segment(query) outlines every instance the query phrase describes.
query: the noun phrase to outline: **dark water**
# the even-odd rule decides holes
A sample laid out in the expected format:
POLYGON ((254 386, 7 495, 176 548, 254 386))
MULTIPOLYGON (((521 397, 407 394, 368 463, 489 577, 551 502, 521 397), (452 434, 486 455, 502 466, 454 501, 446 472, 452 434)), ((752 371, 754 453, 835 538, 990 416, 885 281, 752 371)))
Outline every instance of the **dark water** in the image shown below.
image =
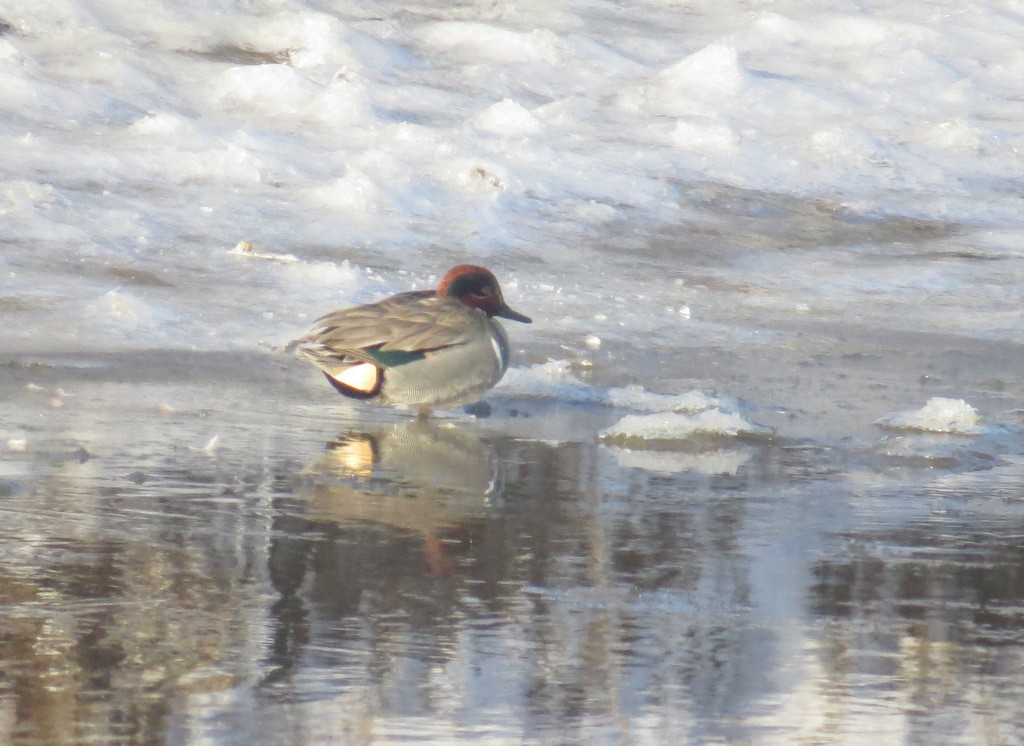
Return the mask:
POLYGON ((343 406, 321 389, 303 388, 284 362, 258 357, 156 354, 67 359, 14 359, 0 369, 3 459, 0 474, 0 743, 666 743, 1016 743, 1024 739, 1024 501, 1019 457, 1002 454, 923 465, 847 445, 788 440, 696 443, 675 451, 639 453, 599 445, 593 433, 609 412, 531 402, 495 403, 492 418, 420 421, 343 406))

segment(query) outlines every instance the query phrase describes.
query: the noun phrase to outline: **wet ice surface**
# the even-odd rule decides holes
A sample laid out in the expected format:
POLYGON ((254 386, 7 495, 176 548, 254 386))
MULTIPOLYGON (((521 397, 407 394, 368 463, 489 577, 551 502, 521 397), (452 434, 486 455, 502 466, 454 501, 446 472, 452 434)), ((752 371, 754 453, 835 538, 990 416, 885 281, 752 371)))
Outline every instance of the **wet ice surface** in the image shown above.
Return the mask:
POLYGON ((1024 19, 1010 6, 808 3, 420 5, 260 3, 204 8, 61 0, 0 6, 0 312, 0 742, 581 742, 1015 742, 1024 737, 1021 551, 1024 442, 1021 371, 1024 19), (426 424, 344 401, 282 348, 327 309, 433 284, 450 265, 470 260, 493 267, 511 305, 536 319, 530 328, 509 324, 515 365, 473 413, 443 412, 426 424))

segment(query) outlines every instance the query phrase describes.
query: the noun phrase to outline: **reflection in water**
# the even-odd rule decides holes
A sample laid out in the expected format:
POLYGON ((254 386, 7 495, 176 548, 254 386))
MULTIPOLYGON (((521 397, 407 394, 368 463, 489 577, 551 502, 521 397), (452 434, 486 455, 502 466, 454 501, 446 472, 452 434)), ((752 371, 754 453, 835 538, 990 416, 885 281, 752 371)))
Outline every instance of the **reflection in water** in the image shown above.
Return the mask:
POLYGON ((827 682, 823 697, 836 711, 850 708, 856 701, 858 688, 870 681, 897 681, 893 690, 916 732, 945 732, 944 742, 977 742, 978 725, 991 743, 1019 742, 1024 730, 1024 702, 1019 695, 1024 663, 1024 535, 1003 523, 978 524, 938 516, 932 520, 912 523, 895 532, 866 533, 855 538, 856 552, 840 558, 815 562, 809 601, 814 614, 822 620, 822 656, 827 682), (976 724, 964 723, 961 714, 965 706, 976 710, 976 724))
POLYGON ((708 451, 639 453, 598 445, 592 433, 550 442, 508 436, 494 422, 406 423, 338 430, 318 412, 224 401, 225 391, 198 392, 192 408, 154 415, 169 393, 158 386, 82 385, 61 409, 39 413, 0 402, 0 413, 28 436, 25 451, 7 451, 0 478, 0 743, 381 743, 396 740, 574 743, 581 741, 661 743, 1016 742, 1024 719, 1024 593, 1019 466, 1011 455, 986 471, 861 467, 855 453, 836 457, 808 444, 709 445, 708 451), (209 410, 239 413, 210 425, 209 410), (219 448, 203 450, 215 433, 219 448))
POLYGON ((501 495, 493 452, 477 437, 452 427, 442 427, 418 421, 376 433, 353 433, 340 436, 330 443, 325 456, 304 470, 300 493, 309 497, 311 519, 341 524, 364 522, 431 535, 439 529, 482 518, 486 507, 501 495))
MULTIPOLYGON (((329 669, 357 679, 370 699, 361 703, 384 734, 388 728, 498 727, 527 736, 568 735, 585 726, 616 732, 620 717, 641 715, 653 680, 647 667, 678 666, 663 705, 694 704, 684 692, 726 686, 708 665, 715 657, 733 658, 739 636, 735 630, 747 594, 742 558, 732 557, 735 503, 724 501, 711 516, 687 517, 673 506, 634 515, 625 500, 647 477, 669 496, 674 492, 663 478, 638 475, 621 485, 625 492, 599 501, 579 488, 604 481, 604 469, 616 469, 595 446, 499 440, 490 447, 466 432, 417 424, 373 434, 349 434, 335 440, 321 459, 307 469, 291 505, 281 504, 270 552, 271 574, 281 595, 276 652, 277 670, 263 683, 268 696, 292 700, 324 696, 298 679, 296 673, 329 669), (724 617, 701 611, 691 596, 704 586, 719 595, 727 610, 724 617), (495 477, 496 461, 512 472, 503 494, 495 477), (688 637, 702 640, 700 650, 674 651, 688 637), (458 715, 456 704, 479 714, 458 715), (708 560, 716 566, 710 575, 701 566, 708 560)), ((350 733, 359 726, 340 712, 333 723, 350 733)))
MULTIPOLYGON (((329 443, 324 455, 303 470, 294 497, 278 503, 282 510, 275 516, 268 560, 271 582, 281 597, 272 610, 277 619, 272 670, 264 684, 277 684, 298 665, 304 642, 308 642, 307 613, 299 592, 309 579, 311 600, 328 604, 332 618, 353 617, 381 604, 391 611, 404 598, 402 588, 414 588, 429 579, 453 573, 470 544, 480 541, 488 508, 499 498, 493 453, 481 440, 461 431, 418 420, 405 426, 342 434, 329 443)), ((450 608, 454 601, 449 597, 432 599, 450 608)), ((344 638, 336 640, 338 649, 345 649, 344 638)))

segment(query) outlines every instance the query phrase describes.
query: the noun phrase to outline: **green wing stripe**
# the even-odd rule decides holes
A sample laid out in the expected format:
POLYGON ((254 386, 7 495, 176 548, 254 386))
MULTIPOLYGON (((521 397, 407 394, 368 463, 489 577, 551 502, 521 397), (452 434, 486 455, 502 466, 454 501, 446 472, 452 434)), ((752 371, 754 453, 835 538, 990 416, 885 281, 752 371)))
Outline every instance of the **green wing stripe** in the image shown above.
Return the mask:
POLYGON ((413 352, 398 350, 383 351, 377 347, 372 348, 366 348, 362 351, 368 356, 385 368, 394 367, 424 359, 426 355, 421 351, 413 351, 413 352))

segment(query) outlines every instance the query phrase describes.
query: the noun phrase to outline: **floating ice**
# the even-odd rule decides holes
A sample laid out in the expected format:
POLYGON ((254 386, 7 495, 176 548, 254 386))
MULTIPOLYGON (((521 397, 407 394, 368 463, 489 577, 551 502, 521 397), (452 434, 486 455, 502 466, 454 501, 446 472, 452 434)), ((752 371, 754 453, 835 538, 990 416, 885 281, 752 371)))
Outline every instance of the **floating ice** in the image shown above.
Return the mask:
POLYGON ((615 387, 604 389, 581 381, 572 373, 572 364, 564 360, 555 360, 525 368, 512 368, 508 370, 501 384, 503 390, 520 397, 547 398, 578 404, 593 404, 647 412, 695 412, 719 406, 723 401, 695 390, 681 394, 661 394, 647 391, 639 386, 615 387))
POLYGON ((749 422, 737 413, 725 412, 718 409, 710 409, 694 414, 675 412, 665 412, 643 415, 628 415, 615 424, 601 431, 598 436, 603 440, 620 443, 662 441, 683 441, 698 436, 713 436, 735 437, 741 435, 759 435, 768 432, 763 427, 749 422))
POLYGON ((509 368, 501 382, 501 390, 520 397, 545 398, 555 399, 570 403, 585 403, 602 404, 607 401, 607 391, 585 383, 574 376, 569 362, 564 360, 556 360, 524 368, 522 367, 509 368))
POLYGON ((880 427, 888 429, 940 433, 948 433, 968 435, 979 434, 981 419, 976 409, 961 399, 932 397, 921 409, 894 413, 880 419, 875 423, 880 427))
POLYGON ((631 445, 661 441, 682 441, 700 435, 732 437, 743 435, 762 435, 768 432, 766 428, 749 422, 737 413, 730 411, 735 405, 728 400, 709 396, 696 390, 678 394, 660 394, 646 391, 640 386, 615 387, 604 389, 581 381, 573 375, 571 364, 563 359, 524 368, 512 368, 506 374, 501 388, 521 397, 550 398, 569 403, 592 404, 646 413, 624 416, 618 423, 598 433, 602 440, 631 445))
POLYGON ((609 404, 616 407, 632 409, 647 412, 687 412, 692 413, 720 406, 724 400, 709 396, 695 389, 681 394, 660 394, 646 391, 640 386, 613 387, 607 391, 606 397, 609 404))
POLYGON ((887 467, 918 469, 978 470, 991 468, 999 462, 997 442, 1001 434, 997 432, 995 438, 984 442, 984 438, 967 440, 961 437, 956 437, 959 433, 943 433, 912 431, 901 431, 885 437, 868 451, 873 459, 881 458, 881 464, 887 467))

